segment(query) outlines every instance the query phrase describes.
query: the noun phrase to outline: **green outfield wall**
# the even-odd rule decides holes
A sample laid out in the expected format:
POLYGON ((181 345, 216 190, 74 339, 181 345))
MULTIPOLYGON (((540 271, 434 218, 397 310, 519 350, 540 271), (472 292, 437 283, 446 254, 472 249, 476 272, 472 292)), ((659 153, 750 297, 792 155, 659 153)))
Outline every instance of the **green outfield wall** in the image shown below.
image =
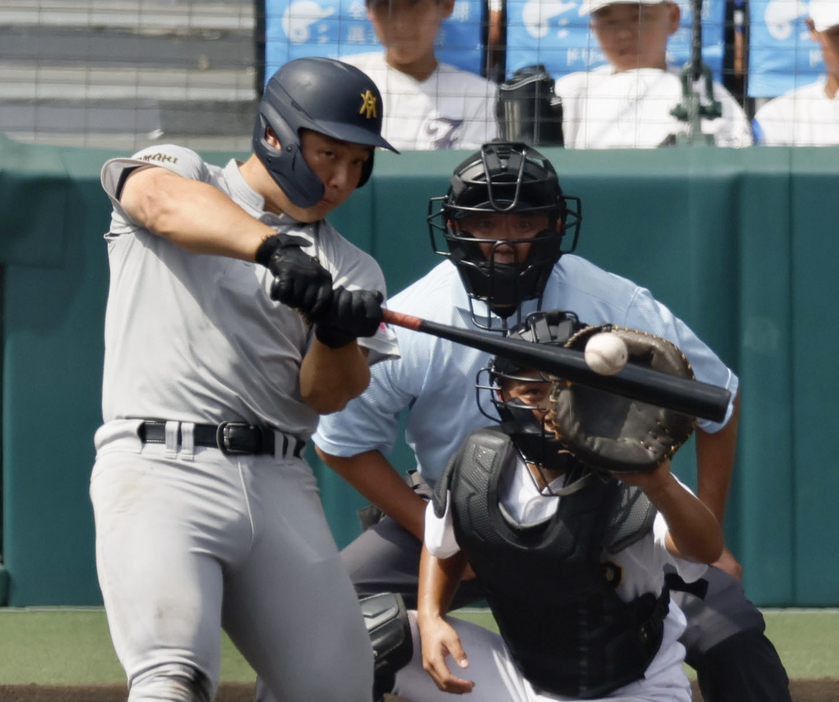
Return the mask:
MULTIPOLYGON (((839 540, 835 539, 839 468, 833 441, 839 417, 839 374, 834 370, 839 334, 837 319, 839 148, 718 150, 685 147, 637 152, 570 152, 547 148, 567 193, 582 197, 584 219, 578 252, 600 265, 643 284, 698 332, 742 378, 743 400, 739 456, 726 525, 728 543, 745 567, 745 584, 750 597, 761 606, 839 606, 839 540)), ((111 208, 97 180, 101 164, 115 152, 22 145, 0 137, 0 260, 3 264, 2 474, 4 579, 0 577, 0 597, 10 606, 99 604, 101 600, 95 575, 93 521, 87 490, 94 453, 92 438, 99 423, 104 313, 108 281, 105 233, 111 208)), ((377 154, 373 179, 331 218, 343 234, 379 259, 392 294, 425 272, 439 260, 431 251, 425 220, 428 197, 445 193, 448 176, 464 152, 377 154)), ((313 459, 336 542, 343 546, 359 532, 355 514, 363 499, 313 459)), ((692 485, 696 480, 690 448, 678 455, 677 470, 692 485)), ((400 445, 391 457, 402 470, 411 468, 409 453, 400 445)), ((233 154, 208 153, 206 159, 223 165, 233 154)))

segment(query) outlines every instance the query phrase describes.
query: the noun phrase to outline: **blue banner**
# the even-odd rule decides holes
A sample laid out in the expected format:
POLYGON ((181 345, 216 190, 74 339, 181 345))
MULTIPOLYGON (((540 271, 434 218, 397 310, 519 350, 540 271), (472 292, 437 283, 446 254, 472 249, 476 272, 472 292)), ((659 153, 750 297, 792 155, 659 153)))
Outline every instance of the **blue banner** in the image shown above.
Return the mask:
MULTIPOLYGON (((266 81, 287 61, 301 57, 322 56, 333 58, 360 53, 383 51, 367 18, 364 0, 266 0, 266 28, 265 69, 266 81)), ((437 36, 437 56, 440 61, 477 74, 481 74, 483 49, 481 38, 483 3, 479 0, 457 0, 452 16, 444 21, 437 36)))
POLYGON ((806 22, 809 4, 800 0, 750 0, 750 34, 748 95, 752 97, 774 97, 807 84, 815 82, 825 70, 824 63, 820 46, 810 38, 806 22))
MULTIPOLYGON (((582 4, 579 0, 507 0, 508 21, 507 34, 507 77, 522 67, 542 63, 555 78, 576 71, 586 71, 605 64, 606 60, 589 26, 589 17, 578 14, 582 4)), ((721 81, 724 45, 725 0, 704 0, 702 11, 702 59, 711 69, 716 79, 721 81)), ((669 39, 667 59, 670 65, 681 66, 691 58, 691 29, 692 13, 690 0, 679 0, 681 15, 680 29, 669 39)))

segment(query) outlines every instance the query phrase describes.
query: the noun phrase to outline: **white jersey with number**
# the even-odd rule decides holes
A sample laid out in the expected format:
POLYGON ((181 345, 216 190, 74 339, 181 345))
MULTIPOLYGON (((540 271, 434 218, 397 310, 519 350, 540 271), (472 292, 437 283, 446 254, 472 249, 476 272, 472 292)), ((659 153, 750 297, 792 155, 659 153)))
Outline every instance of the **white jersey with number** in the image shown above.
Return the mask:
POLYGON ((756 113, 758 143, 771 146, 818 146, 839 145, 839 92, 831 99, 825 93, 826 77, 818 81, 787 93, 766 103, 756 113))
MULTIPOLYGON (((681 80, 677 69, 664 70, 649 68, 618 72, 608 65, 589 72, 573 72, 556 81, 555 92, 562 99, 565 148, 582 149, 632 148, 655 148, 672 140, 675 135, 687 133, 688 124, 671 115, 670 110, 683 101, 681 80)), ((715 145, 726 147, 746 147, 753 143, 750 126, 745 113, 728 91, 718 83, 713 83, 714 96, 722 105, 722 118, 701 120, 702 133, 713 135, 715 145)), ((700 95, 702 103, 709 102, 704 94, 704 81, 698 81, 694 87, 700 95)))
MULTIPOLYGON (((224 168, 206 163, 194 151, 173 145, 151 146, 132 157, 109 160, 102 169, 102 184, 113 205, 110 232, 106 235, 112 271, 105 326, 106 348, 103 387, 103 415, 105 422, 130 417, 159 418, 209 424, 238 421, 270 426, 306 440, 314 430, 319 416, 300 398, 298 375, 301 361, 311 341, 310 329, 296 311, 269 298, 271 273, 261 265, 227 257, 192 254, 135 223, 124 211, 116 195, 125 171, 150 163, 217 187, 253 216, 279 231, 300 236, 311 244, 303 250, 315 256, 333 276, 336 285, 385 291, 384 275, 373 258, 347 241, 325 221, 305 226, 284 215, 264 212, 264 199, 246 183, 234 159, 224 168)), ((374 337, 358 341, 370 349, 370 362, 398 354, 394 336, 384 326, 374 337)))
POLYGON ((494 83, 472 73, 441 63, 425 81, 419 81, 387 64, 384 53, 377 52, 341 57, 342 61, 357 67, 370 76, 382 94, 384 109, 382 136, 399 150, 476 149, 497 136, 497 128, 494 110, 497 88, 494 83))

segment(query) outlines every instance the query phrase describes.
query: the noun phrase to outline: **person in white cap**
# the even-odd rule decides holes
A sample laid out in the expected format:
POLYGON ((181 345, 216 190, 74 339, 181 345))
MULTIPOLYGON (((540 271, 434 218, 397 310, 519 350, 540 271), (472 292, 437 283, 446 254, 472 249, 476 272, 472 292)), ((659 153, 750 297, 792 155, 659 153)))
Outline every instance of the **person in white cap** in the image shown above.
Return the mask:
POLYGON ((817 81, 789 92, 767 103, 759 109, 755 116, 755 133, 758 144, 774 146, 823 146, 839 144, 839 100, 836 95, 839 84, 839 3, 835 0, 811 0, 809 7, 809 16, 806 21, 811 39, 820 45, 827 73, 817 81))
MULTIPOLYGON (((586 149, 599 148, 652 148, 676 143, 679 135, 689 131, 689 122, 678 120, 670 111, 684 100, 679 67, 668 66, 666 58, 668 38, 679 29, 680 9, 676 3, 662 0, 584 0, 579 11, 582 16, 589 15, 592 32, 609 63, 592 71, 571 73, 557 80, 555 90, 563 105, 563 129, 566 148, 586 149)), ((722 116, 715 119, 701 119, 702 132, 713 136, 715 146, 744 147, 753 143, 749 121, 739 104, 723 86, 713 82, 713 100, 721 102, 722 116)), ((703 79, 692 86, 699 93, 702 104, 711 103, 703 79)))
POLYGON ((480 76, 439 61, 436 55, 442 24, 454 12, 455 0, 365 0, 367 15, 384 51, 341 56, 341 60, 362 70, 376 83, 383 96, 384 110, 382 134, 399 151, 413 150, 476 149, 497 136, 497 127, 494 109, 497 91, 495 83, 480 76))

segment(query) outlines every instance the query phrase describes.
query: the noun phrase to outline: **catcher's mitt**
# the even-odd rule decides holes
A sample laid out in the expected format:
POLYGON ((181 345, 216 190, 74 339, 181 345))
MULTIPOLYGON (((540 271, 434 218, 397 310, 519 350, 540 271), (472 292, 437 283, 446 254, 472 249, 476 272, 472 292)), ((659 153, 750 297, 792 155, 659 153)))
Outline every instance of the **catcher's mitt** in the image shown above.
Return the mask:
MULTIPOLYGON (((651 471, 672 455, 690 436, 696 419, 686 415, 579 384, 558 379, 553 382, 548 420, 552 423, 557 439, 579 460, 595 470, 617 473, 651 471)), ((640 331, 606 324, 588 327, 576 333, 565 343, 565 347, 582 351, 590 337, 605 331, 617 335, 627 344, 628 362, 683 377, 695 378, 690 364, 678 347, 663 338, 640 331)))

